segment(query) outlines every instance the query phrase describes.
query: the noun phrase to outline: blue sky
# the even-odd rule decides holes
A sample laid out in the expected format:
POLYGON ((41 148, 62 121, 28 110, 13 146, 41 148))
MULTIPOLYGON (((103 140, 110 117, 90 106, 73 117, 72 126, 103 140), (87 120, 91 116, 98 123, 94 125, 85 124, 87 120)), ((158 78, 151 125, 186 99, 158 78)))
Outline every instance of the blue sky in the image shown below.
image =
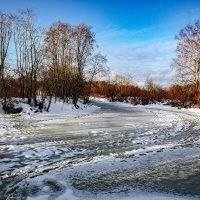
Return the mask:
POLYGON ((24 8, 29 8, 33 9, 37 16, 37 21, 41 26, 48 27, 51 23, 59 20, 67 22, 75 25, 83 22, 93 27, 93 30, 96 34, 96 40, 102 53, 107 56, 109 66, 114 73, 129 73, 133 74, 135 82, 142 86, 147 77, 153 78, 159 84, 166 86, 172 83, 174 73, 170 66, 171 58, 175 56, 176 42, 174 39, 179 30, 189 23, 193 23, 200 18, 200 1, 196 0, 110 0, 0 0, 0 10, 11 13, 24 8))

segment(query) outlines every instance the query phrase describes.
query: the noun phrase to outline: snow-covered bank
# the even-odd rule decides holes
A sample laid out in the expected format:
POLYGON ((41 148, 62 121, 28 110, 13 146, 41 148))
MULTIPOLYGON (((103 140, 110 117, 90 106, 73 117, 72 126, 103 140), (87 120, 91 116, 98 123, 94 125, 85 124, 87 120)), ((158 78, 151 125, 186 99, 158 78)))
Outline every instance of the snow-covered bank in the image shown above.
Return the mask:
MULTIPOLYGON (((42 111, 39 110, 38 107, 33 107, 26 103, 19 101, 20 102, 16 104, 15 107, 20 107, 24 110, 19 114, 23 115, 27 115, 26 114, 33 116, 34 115, 52 115, 50 114, 57 115, 71 115, 88 114, 94 112, 99 109, 101 108, 92 104, 84 104, 80 101, 78 101, 77 106, 78 106, 77 108, 71 103, 65 103, 61 101, 56 100, 52 100, 51 106, 50 107, 49 112, 45 111, 45 109, 42 109, 42 111)), ((0 106, 0 114, 4 114, 2 106, 0 106)), ((48 104, 47 100, 44 105, 46 108, 48 104)))
POLYGON ((189 114, 200 115, 200 109, 196 108, 183 108, 179 109, 176 107, 172 107, 168 105, 164 105, 161 103, 156 103, 158 104, 141 105, 133 106, 135 107, 143 109, 160 109, 168 111, 175 111, 177 112, 189 114))
POLYGON ((60 101, 55 101, 53 102, 52 102, 50 107, 49 112, 44 111, 42 112, 35 112, 35 110, 27 104, 23 103, 22 102, 20 106, 24 109, 23 110, 22 114, 24 114, 24 113, 32 115, 37 114, 37 115, 40 114, 46 115, 44 114, 52 114, 57 115, 62 114, 84 114, 91 113, 101 108, 91 104, 84 104, 79 101, 77 104, 79 108, 77 108, 71 103, 64 103, 60 101))

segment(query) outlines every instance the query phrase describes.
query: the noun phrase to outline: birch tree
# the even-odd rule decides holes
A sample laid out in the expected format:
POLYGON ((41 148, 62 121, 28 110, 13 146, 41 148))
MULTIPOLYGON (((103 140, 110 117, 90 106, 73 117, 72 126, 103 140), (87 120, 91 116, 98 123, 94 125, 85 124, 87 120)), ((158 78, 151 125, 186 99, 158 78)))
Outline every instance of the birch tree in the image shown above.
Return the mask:
POLYGON ((190 84, 190 85, 195 87, 196 99, 198 101, 200 101, 200 71, 200 21, 197 21, 194 25, 190 25, 190 24, 183 28, 180 32, 176 37, 177 41, 178 41, 177 46, 177 53, 176 58, 173 59, 173 66, 176 68, 177 72, 177 76, 181 83, 186 84, 190 84))

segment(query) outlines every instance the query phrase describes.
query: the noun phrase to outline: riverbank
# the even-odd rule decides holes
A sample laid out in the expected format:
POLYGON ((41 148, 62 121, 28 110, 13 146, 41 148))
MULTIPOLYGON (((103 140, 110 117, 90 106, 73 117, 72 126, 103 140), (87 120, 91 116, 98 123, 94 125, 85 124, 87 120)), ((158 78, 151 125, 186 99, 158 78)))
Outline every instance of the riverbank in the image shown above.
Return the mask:
MULTIPOLYGON (((42 109, 39 109, 37 105, 36 107, 31 106, 23 101, 16 99, 18 100, 14 100, 14 107, 17 108, 22 108, 22 112, 17 114, 24 115, 28 115, 32 116, 37 115, 47 115, 51 114, 58 115, 64 114, 69 115, 77 114, 75 115, 84 114, 85 114, 94 112, 100 108, 96 106, 93 104, 83 104, 83 103, 80 99, 78 102, 76 107, 70 102, 65 102, 57 100, 52 100, 48 113, 45 108, 47 107, 48 103, 47 99, 44 104, 42 109)), ((3 108, 1 103, 0 108, 0 114, 4 114, 3 108)))

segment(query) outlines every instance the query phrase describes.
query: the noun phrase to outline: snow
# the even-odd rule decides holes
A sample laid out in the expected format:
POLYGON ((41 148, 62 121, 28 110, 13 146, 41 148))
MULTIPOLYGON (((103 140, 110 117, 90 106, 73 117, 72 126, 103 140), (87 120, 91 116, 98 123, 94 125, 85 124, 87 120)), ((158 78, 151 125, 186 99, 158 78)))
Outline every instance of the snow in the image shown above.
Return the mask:
POLYGON ((39 195, 41 196, 33 197, 28 197, 27 200, 48 200, 49 199, 49 195, 39 195))
POLYGON ((45 112, 45 111, 41 113, 42 112, 36 112, 33 110, 31 110, 30 106, 27 104, 23 103, 22 102, 20 106, 23 108, 23 114, 36 115, 53 114, 59 115, 64 114, 69 114, 67 115, 74 114, 84 114, 91 113, 99 109, 101 109, 100 108, 94 105, 90 104, 84 104, 80 102, 78 102, 78 104, 79 108, 75 108, 75 107, 73 104, 69 103, 64 103, 60 101, 52 101, 49 111, 50 112, 45 112))
POLYGON ((100 98, 90 97, 90 100, 94 100, 99 102, 108 103, 109 103, 108 99, 104 98, 100 98))
POLYGON ((52 104, 50 108, 50 111, 49 112, 53 114, 74 114, 89 113, 93 112, 101 108, 98 107, 93 105, 89 105, 85 104, 85 105, 79 102, 78 104, 79 108, 80 109, 75 108, 73 104, 64 103, 60 102, 56 102, 52 103, 52 104))
POLYGON ((67 200, 81 200, 84 198, 78 198, 74 195, 72 190, 70 189, 66 189, 66 191, 61 195, 57 198, 55 199, 58 200, 66 200, 67 197, 67 200))
MULTIPOLYGON (((70 100, 69 103, 58 100, 52 99, 52 101, 50 107, 49 112, 43 111, 44 112, 39 112, 37 111, 37 107, 35 108, 30 106, 30 105, 19 99, 16 98, 13 100, 18 101, 19 101, 19 103, 15 104, 15 108, 19 107, 23 108, 21 115, 25 115, 27 114, 31 116, 36 115, 59 115, 75 115, 88 114, 96 111, 100 109, 101 108, 92 104, 83 104, 81 100, 78 101, 77 104, 79 108, 76 108, 72 103, 70 100)), ((3 112, 2 106, 0 103, 0 116, 3 115, 4 115, 3 112)), ((48 100, 45 100, 45 104, 44 104, 47 108, 48 102, 48 100)), ((0 127, 1 129, 1 125, 0 123, 0 127)))
MULTIPOLYGON (((61 180, 60 176, 57 182, 58 185, 62 185, 63 188, 66 188, 55 198, 53 199, 58 200, 94 200, 92 199, 99 200, 113 200, 111 199, 120 200, 195 200, 199 199, 194 197, 188 196, 183 196, 171 194, 155 192, 149 192, 143 191, 139 189, 134 189, 131 191, 124 192, 118 193, 119 192, 105 193, 98 193, 96 194, 88 193, 80 191, 76 191, 72 190, 70 186, 65 182, 61 180)), ((43 175, 40 177, 33 178, 33 182, 40 187, 41 181, 48 180, 55 181, 55 179, 50 176, 43 175)), ((42 200, 51 199, 51 196, 42 194, 42 195, 35 196, 33 197, 29 196, 26 200, 42 200)), ((50 188, 46 186, 45 185, 42 189, 43 192, 50 192, 50 188), (45 190, 43 189, 46 188, 45 190)))
MULTIPOLYGON (((98 195, 93 199, 98 200, 114 200, 112 199, 119 200, 197 200, 197 198, 187 197, 183 197, 174 195, 166 194, 154 193, 150 193, 139 191, 137 192, 136 190, 136 192, 128 194, 120 195, 121 194, 116 195, 116 194, 105 195, 101 195, 101 196, 98 195)), ((92 200, 92 198, 88 197, 87 197, 83 199, 86 200, 92 200)), ((84 198, 80 198, 78 200, 82 199, 84 198)), ((72 200, 74 199, 69 199, 72 200)))
POLYGON ((138 191, 138 193, 119 195, 121 194, 116 195, 115 193, 115 195, 109 194, 111 195, 105 194, 107 195, 100 195, 89 197, 76 197, 72 192, 72 190, 67 190, 62 196, 56 199, 57 200, 91 200, 95 199, 96 200, 114 200, 112 199, 119 200, 197 200, 197 198, 188 197, 184 197, 172 195, 163 194, 155 193, 146 193, 141 191, 140 194, 138 191))
POLYGON ((28 177, 29 184, 32 184, 41 188, 41 194, 36 196, 29 196, 28 195, 27 200, 43 200, 52 199, 51 192, 52 194, 51 188, 48 186, 43 186, 49 181, 52 183, 56 184, 57 186, 62 188, 61 192, 57 193, 53 191, 54 196, 53 200, 108 200, 113 200, 111 199, 120 200, 195 200, 199 199, 194 197, 188 196, 184 196, 166 193, 152 192, 143 191, 143 190, 135 188, 132 190, 118 193, 117 191, 110 193, 101 192, 96 194, 94 193, 90 193, 82 191, 74 190, 70 184, 65 179, 65 174, 64 176, 49 172, 52 174, 50 175, 43 175, 35 177, 30 179, 30 181, 28 177), (48 194, 44 194, 45 192, 50 193, 48 194))
POLYGON ((174 111, 178 112, 183 113, 193 114, 200 115, 200 109, 198 108, 185 108, 179 109, 176 107, 172 107, 168 105, 163 105, 162 103, 159 103, 155 104, 141 105, 133 106, 141 109, 160 109, 168 111, 174 111))
MULTIPOLYGON (((85 105, 79 102, 80 109, 76 109, 72 104, 64 104, 61 102, 52 102, 50 112, 34 113, 27 104, 21 103, 25 112, 12 118, 12 115, 0 115, 0 137, 2 144, 0 147, 0 151, 14 156, 0 159, 0 170, 3 180, 10 176, 22 175, 32 173, 34 178, 26 178, 17 184, 23 188, 23 184, 28 182, 29 186, 34 185, 38 186, 39 191, 36 195, 29 194, 27 200, 43 200, 47 199, 64 200, 111 200, 113 199, 120 200, 194 200, 198 198, 187 196, 180 196, 171 194, 142 191, 138 189, 124 193, 120 191, 107 193, 99 192, 95 194, 89 192, 79 191, 71 185, 70 178, 80 176, 82 181, 98 181, 99 176, 118 172, 135 170, 134 173, 142 173, 150 167, 162 165, 189 159, 198 158, 200 141, 199 136, 186 134, 188 129, 198 132, 200 128, 199 117, 200 113, 198 109, 183 109, 181 110, 160 104, 155 104, 144 106, 134 106, 128 103, 110 102, 104 99, 92 99, 95 101, 115 106, 117 108, 122 108, 121 112, 100 112, 99 107, 92 105, 85 105), (54 191, 50 185, 46 184, 45 180, 50 180, 58 185, 62 189, 59 191, 54 191), (23 129, 19 129, 15 126, 21 121, 26 125, 23 129), (183 146, 190 142, 193 146, 185 147, 183 146), (109 149, 104 154, 104 148, 109 149), (54 137, 60 139, 55 141, 54 137), (169 142, 168 137, 172 138, 169 142), (177 138, 180 134, 184 134, 177 138)), ((193 175, 189 169, 184 170, 187 175, 193 175)), ((190 166, 195 170, 200 168, 190 166)))
MULTIPOLYGON (((183 197, 177 196, 160 194, 152 193, 147 193, 135 194, 135 192, 132 196, 131 194, 123 196, 120 195, 120 198, 118 194, 118 196, 110 195, 111 196, 106 195, 102 195, 100 198, 99 195, 94 197, 79 197, 79 198, 74 195, 73 194, 72 190, 67 190, 66 192, 59 197, 54 200, 91 200, 95 199, 96 200, 114 200, 112 199, 119 200, 198 200, 198 198, 187 197, 183 197)), ((28 197, 27 200, 48 200, 50 196, 46 195, 40 195, 42 196, 34 197, 28 197)))

